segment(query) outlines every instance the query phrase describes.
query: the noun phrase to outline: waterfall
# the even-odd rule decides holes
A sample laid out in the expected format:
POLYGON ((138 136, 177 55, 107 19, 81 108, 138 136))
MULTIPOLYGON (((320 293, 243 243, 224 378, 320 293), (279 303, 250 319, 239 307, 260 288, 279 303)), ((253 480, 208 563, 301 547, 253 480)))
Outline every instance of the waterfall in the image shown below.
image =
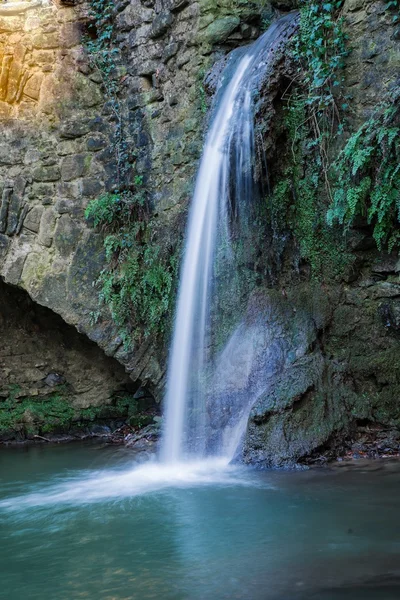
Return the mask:
MULTIPOLYGON (((219 246, 224 245, 226 256, 230 254, 229 234, 232 215, 239 219, 247 216, 256 187, 254 173, 255 152, 254 145, 254 93, 261 75, 265 73, 275 49, 286 40, 292 30, 296 14, 290 14, 278 20, 251 46, 241 50, 239 59, 234 66, 234 72, 227 86, 217 94, 216 106, 202 156, 190 211, 180 281, 173 337, 170 354, 165 403, 165 418, 161 454, 163 461, 172 463, 192 458, 202 458, 206 455, 210 430, 208 413, 212 412, 212 399, 207 398, 205 381, 207 377, 207 365, 209 361, 211 314, 216 292, 215 279, 216 251, 219 246)), ((232 438, 227 447, 220 450, 222 454, 232 454, 232 438)), ((226 79, 231 66, 229 61, 221 80, 226 79)), ((245 421, 241 413, 239 425, 245 428, 245 421)), ((234 439, 239 437, 235 431, 234 439)))

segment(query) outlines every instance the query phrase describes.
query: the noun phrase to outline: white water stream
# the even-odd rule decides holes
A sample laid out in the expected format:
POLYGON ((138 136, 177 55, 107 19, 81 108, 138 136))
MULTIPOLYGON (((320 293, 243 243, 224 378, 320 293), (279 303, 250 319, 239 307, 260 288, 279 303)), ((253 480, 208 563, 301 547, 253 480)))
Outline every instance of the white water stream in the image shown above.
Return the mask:
MULTIPOLYGON (((255 82, 268 64, 268 53, 273 52, 292 24, 295 15, 288 15, 274 23, 262 37, 245 51, 237 66, 233 76, 220 99, 205 145, 198 174, 190 212, 179 290, 173 341, 171 349, 167 386, 165 421, 162 450, 162 461, 171 463, 194 458, 198 459, 207 455, 209 413, 213 411, 212 402, 206 396, 205 388, 207 355, 211 322, 211 310, 215 288, 214 281, 216 248, 222 237, 229 246, 229 223, 232 213, 245 214, 251 202, 254 189, 254 120, 252 95, 255 91, 255 82)), ((224 437, 226 441, 218 451, 229 462, 232 458, 246 424, 246 416, 241 411, 236 426, 224 437)))
MULTIPOLYGON (((198 175, 189 222, 186 246, 182 270, 174 335, 171 353, 166 402, 166 423, 164 435, 163 456, 165 461, 177 461, 183 456, 186 432, 185 424, 187 401, 189 394, 194 392, 190 385, 194 378, 202 373, 204 368, 206 327, 209 316, 209 306, 218 221, 226 210, 229 162, 228 151, 226 141, 234 114, 235 103, 241 91, 241 84, 251 61, 251 56, 246 54, 241 61, 234 77, 225 93, 207 139, 198 175)), ((191 433, 196 453, 203 454, 203 448, 199 447, 204 441, 205 413, 201 396, 198 401, 196 422, 191 433)))

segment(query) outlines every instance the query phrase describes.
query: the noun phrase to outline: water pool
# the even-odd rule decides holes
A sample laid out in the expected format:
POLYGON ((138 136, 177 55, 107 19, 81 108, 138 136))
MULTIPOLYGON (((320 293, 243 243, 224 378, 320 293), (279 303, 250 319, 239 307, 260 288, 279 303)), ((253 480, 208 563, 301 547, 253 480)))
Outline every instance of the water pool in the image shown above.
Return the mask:
POLYGON ((0 449, 0 552, 1 578, 0 597, 5 600, 37 599, 70 600, 85 598, 92 600, 219 600, 228 599, 251 600, 398 600, 400 596, 400 461, 357 462, 335 468, 297 472, 259 472, 239 467, 227 467, 215 461, 164 469, 153 463, 136 465, 132 453, 124 449, 90 444, 71 444, 63 446, 36 446, 0 449))

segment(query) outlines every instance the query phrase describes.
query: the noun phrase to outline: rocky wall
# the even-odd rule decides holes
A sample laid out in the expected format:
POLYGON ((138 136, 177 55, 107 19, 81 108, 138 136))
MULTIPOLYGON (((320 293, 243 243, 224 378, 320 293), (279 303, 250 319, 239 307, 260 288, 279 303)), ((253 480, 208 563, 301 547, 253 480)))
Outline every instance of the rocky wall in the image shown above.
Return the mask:
POLYGON ((260 15, 258 7, 246 2, 168 0, 117 2, 114 7, 115 77, 118 81, 117 98, 121 122, 116 122, 113 100, 105 92, 104 73, 93 67, 82 44, 82 36, 88 32, 89 12, 88 3, 41 0, 11 1, 0 6, 0 123, 2 135, 0 150, 0 276, 8 283, 25 289, 34 301, 51 309, 94 341, 109 355, 121 362, 135 380, 147 381, 157 396, 162 392, 165 364, 165 348, 160 341, 148 340, 127 352, 107 310, 102 310, 101 318, 93 318, 99 311, 98 292, 94 284, 104 264, 102 234, 87 226, 83 212, 90 200, 119 187, 118 168, 118 147, 119 125, 123 130, 126 163, 134 163, 134 172, 142 177, 164 240, 170 238, 175 242, 182 234, 182 216, 186 209, 202 144, 207 99, 202 85, 205 69, 231 47, 251 41, 259 35, 260 15))
MULTIPOLYGON (((124 368, 115 359, 105 356, 100 348, 50 310, 33 302, 25 291, 0 282, 0 441, 22 440, 37 435, 47 436, 58 433, 81 437, 95 433, 106 433, 110 425, 115 429, 141 411, 146 393, 131 381, 124 368)), ((145 400, 146 407, 153 402, 145 400)))
MULTIPOLYGON (((81 41, 88 28, 88 5, 84 2, 66 3, 56 0, 9 1, 0 5, 0 235, 0 276, 6 283, 26 290, 34 302, 48 308, 88 337, 123 366, 133 380, 147 385, 161 399, 165 373, 166 346, 153 338, 136 342, 128 353, 107 310, 103 308, 99 319, 92 317, 99 312, 98 291, 94 284, 104 264, 103 235, 86 224, 83 213, 90 200, 118 187, 118 128, 112 99, 105 94, 104 75, 91 65, 81 41)), ((278 387, 265 389, 252 413, 244 449, 244 460, 265 465, 290 464, 314 454, 318 456, 349 440, 359 427, 397 428, 397 366, 387 369, 398 349, 397 266, 376 271, 377 258, 368 229, 354 230, 351 247, 356 256, 355 270, 347 281, 326 286, 323 317, 317 321, 308 301, 301 305, 298 285, 305 285, 311 294, 312 286, 296 274, 285 275, 285 292, 267 292, 268 315, 277 315, 277 321, 295 316, 291 325, 278 329, 286 358, 278 361, 271 371, 278 387)), ((130 172, 142 176, 161 238, 174 244, 181 236, 203 142, 210 100, 203 84, 208 69, 231 49, 252 41, 275 12, 270 4, 240 0, 121 0, 114 4, 115 76, 118 82, 117 94, 130 172)), ((397 84, 399 62, 398 31, 385 10, 385 1, 346 0, 344 14, 353 50, 347 60, 346 85, 354 100, 349 120, 354 128, 369 115, 384 91, 397 84)), ((9 362, 3 367, 0 390, 17 384, 32 391, 47 378, 47 369, 71 380, 74 363, 53 361, 58 351, 46 337, 40 353, 48 357, 42 370, 25 359, 38 381, 18 376, 9 362)), ((91 391, 76 395, 86 406, 98 402, 91 391)), ((115 380, 106 375, 105 395, 100 399, 106 403, 115 380)), ((271 257, 258 256, 259 280, 271 257)), ((294 9, 296 2, 273 2, 280 10, 294 9)), ((103 381, 94 374, 92 390, 103 381)), ((260 315, 264 311, 261 293, 258 297, 260 315)), ((83 380, 77 365, 76 380, 83 380)))
MULTIPOLYGON (((398 361, 400 348, 399 325, 400 298, 399 259, 396 252, 389 255, 378 252, 367 220, 359 219, 346 237, 347 248, 353 255, 351 266, 342 280, 313 283, 306 269, 293 270, 293 256, 288 256, 275 289, 266 289, 251 299, 246 317, 257 332, 258 338, 268 340, 267 330, 275 331, 275 352, 267 368, 263 367, 262 356, 266 356, 269 349, 261 344, 260 356, 255 357, 253 378, 264 383, 253 392, 256 401, 251 412, 241 457, 246 462, 268 467, 283 467, 303 463, 323 462, 337 457, 398 455, 400 451, 400 371, 398 361)), ((348 133, 355 131, 374 112, 388 92, 398 89, 400 60, 399 31, 385 2, 369 0, 346 0, 343 11, 344 23, 351 49, 345 65, 345 89, 351 109, 345 125, 348 133)))
POLYGON ((65 321, 77 325, 97 302, 90 287, 95 275, 91 270, 90 252, 94 260, 101 261, 101 246, 96 236, 87 230, 83 215, 86 202, 104 189, 105 168, 95 156, 110 143, 106 134, 98 132, 95 123, 104 99, 98 82, 82 73, 79 66, 84 59, 81 43, 81 23, 74 8, 50 2, 33 1, 11 2, 0 6, 1 114, 0 180, 1 184, 0 235, 0 274, 6 282, 27 290, 32 298, 62 315, 65 321))

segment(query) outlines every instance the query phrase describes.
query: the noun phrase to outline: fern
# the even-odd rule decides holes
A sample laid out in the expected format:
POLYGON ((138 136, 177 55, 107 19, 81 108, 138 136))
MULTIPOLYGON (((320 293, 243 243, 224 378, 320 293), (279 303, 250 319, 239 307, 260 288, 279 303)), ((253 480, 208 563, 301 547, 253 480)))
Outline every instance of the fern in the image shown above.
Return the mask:
MULTIPOLYGON (((108 306, 113 320, 119 329, 120 336, 127 350, 131 345, 132 338, 164 333, 166 329, 166 315, 170 312, 177 265, 176 253, 172 252, 170 248, 162 248, 153 242, 154 225, 147 215, 144 191, 135 193, 107 194, 91 202, 86 210, 86 218, 105 232, 104 247, 107 266, 101 272, 97 281, 100 302, 108 306)), ((136 177, 135 183, 140 186, 143 179, 136 177)))
POLYGON ((356 133, 351 136, 333 168, 337 183, 332 206, 327 215, 327 220, 330 225, 336 221, 348 228, 353 224, 355 218, 359 215, 367 217, 368 223, 373 225, 373 236, 379 249, 386 247, 390 250, 399 245, 400 213, 400 96, 398 92, 391 100, 383 105, 356 133))

